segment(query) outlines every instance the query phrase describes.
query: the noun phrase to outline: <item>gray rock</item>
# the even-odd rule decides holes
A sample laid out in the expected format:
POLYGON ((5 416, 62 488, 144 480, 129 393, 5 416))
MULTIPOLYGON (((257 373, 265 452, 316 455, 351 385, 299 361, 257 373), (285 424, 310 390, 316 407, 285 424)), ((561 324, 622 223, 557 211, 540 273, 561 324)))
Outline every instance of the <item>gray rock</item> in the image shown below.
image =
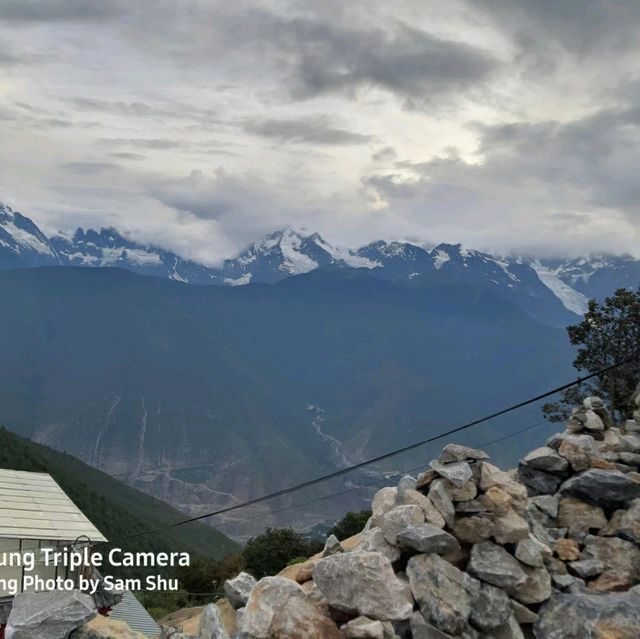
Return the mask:
MULTIPOLYGON (((238 626, 240 633, 256 639, 268 639, 271 623, 279 609, 287 604, 292 597, 300 596, 304 597, 304 591, 300 585, 287 578, 275 576, 276 577, 266 577, 257 582, 250 595, 242 614, 239 618, 238 626)), ((330 558, 321 561, 329 561, 330 558)))
POLYGON ((640 466, 640 454, 636 453, 628 452, 622 452, 618 453, 618 457, 622 463, 632 466, 640 466))
POLYGON ((536 604, 547 600, 551 595, 551 577, 545 567, 535 567, 521 566, 526 575, 525 581, 507 589, 508 594, 523 604, 536 604))
POLYGON ((494 537, 497 543, 501 544, 514 543, 529 537, 530 531, 527 521, 514 510, 510 508, 503 514, 496 514, 493 519, 494 523, 494 537))
POLYGON ((221 620, 218 607, 214 604, 208 604, 205 608, 200 617, 199 632, 199 639, 230 639, 229 635, 226 630, 221 620))
POLYGON ((622 472, 611 470, 591 469, 574 476, 560 486, 560 495, 576 497, 586 502, 607 508, 625 504, 640 497, 640 482, 622 472))
POLYGON ((403 492, 401 501, 403 505, 414 505, 419 506, 422 510, 426 521, 440 528, 444 528, 445 524, 444 519, 438 510, 427 496, 416 490, 410 490, 410 489, 403 492))
POLYGON ((571 571, 579 577, 585 579, 599 575, 604 569, 604 564, 602 561, 595 559, 585 559, 583 560, 575 561, 568 564, 571 571))
POLYGON ((505 624, 493 632, 493 639, 524 639, 524 635, 515 615, 511 615, 505 624))
POLYGON ((585 414, 586 415, 586 419, 584 424, 584 428, 588 431, 596 431, 594 432, 604 431, 605 427, 603 421, 595 411, 591 410, 587 410, 585 414))
POLYGON ((552 557, 552 550, 547 545, 542 543, 532 536, 522 540, 517 543, 515 553, 515 557, 521 562, 532 567, 539 567, 544 565, 544 557, 552 557))
POLYGON ((411 617, 410 623, 411 635, 412 639, 452 639, 451 635, 448 634, 441 631, 426 621, 423 615, 419 612, 415 612, 411 617))
POLYGON ((345 639, 333 620, 327 615, 325 611, 309 602, 304 596, 294 595, 276 610, 269 628, 269 639, 318 639, 345 639))
POLYGON ((412 602, 405 585, 396 577, 388 559, 380 553, 372 552, 354 552, 336 555, 318 560, 313 569, 313 580, 331 606, 339 610, 368 617, 375 620, 400 620, 409 618, 413 609, 412 602))
POLYGON ((573 497, 566 497, 560 500, 558 517, 557 521, 560 527, 565 527, 572 531, 576 530, 587 531, 592 529, 599 530, 607 525, 607 520, 601 507, 594 505, 573 497))
POLYGON ((378 552, 384 555, 392 563, 398 560, 401 555, 400 549, 393 545, 388 543, 381 528, 372 528, 367 532, 363 536, 360 544, 356 550, 368 552, 378 552))
POLYGON ((440 513, 449 527, 453 526, 455 519, 455 507, 446 489, 444 481, 436 480, 431 483, 428 495, 431 502, 440 513))
POLYGON ((459 487, 463 485, 472 478, 473 474, 471 468, 467 462, 457 462, 446 464, 444 464, 434 460, 429 465, 441 476, 450 481, 454 485, 459 487))
POLYGON ((455 537, 441 529, 428 523, 411 524, 404 530, 397 535, 397 544, 403 547, 412 549, 421 553, 434 553, 442 555, 458 551, 461 547, 455 537))
POLYGON ((473 546, 468 567, 469 572, 488 583, 503 588, 513 588, 526 582, 527 576, 519 562, 503 548, 489 541, 484 541, 473 546))
POLYGON ((76 590, 72 591, 56 590, 56 591, 36 593, 32 592, 18 594, 14 599, 13 604, 5 632, 6 639, 61 639, 65 637, 72 631, 83 625, 95 617, 97 613, 91 597, 76 590))
POLYGON ((578 593, 580 594, 565 594, 555 597, 540 610, 539 618, 534 627, 535 636, 539 639, 630 639, 640 636, 640 596, 632 593, 616 593, 605 595, 578 593))
POLYGON ((331 534, 326 540, 324 548, 322 552, 322 557, 326 557, 335 554, 339 553, 344 552, 344 549, 335 535, 331 534))
POLYGON ((345 639, 385 639, 384 634, 385 634, 382 622, 361 616, 349 621, 342 629, 345 639))
POLYGON ((413 557, 408 561, 407 570, 411 590, 426 620, 445 633, 460 635, 466 627, 473 603, 478 598, 480 591, 480 583, 437 555, 420 554, 413 557))
POLYGON ((590 588, 602 592, 617 590, 626 590, 640 581, 640 550, 636 544, 616 537, 600 537, 588 536, 580 559, 596 559, 602 561, 604 565, 604 569, 597 579, 590 583, 590 588))
POLYGON ((559 455, 556 451, 549 447, 545 446, 534 450, 527 454, 522 460, 523 464, 531 468, 553 473, 562 473, 567 470, 569 463, 565 458, 559 455))
POLYGON ((616 536, 640 545, 640 499, 635 499, 626 510, 619 510, 614 512, 608 524, 598 533, 603 536, 616 536))
POLYGON ((473 499, 468 501, 460 501, 455 504, 455 509, 457 513, 462 514, 476 515, 477 514, 487 514, 490 512, 487 508, 479 499, 473 499))
POLYGON ((399 481, 397 487, 398 492, 399 496, 404 490, 416 490, 417 479, 409 475, 403 475, 399 481))
POLYGON ((490 538, 494 534, 495 528, 493 521, 488 516, 471 516, 458 518, 455 522, 452 528, 454 535, 460 540, 466 543, 475 544, 490 538))
POLYGON ((379 527, 383 516, 397 505, 396 501, 397 501, 398 490, 394 487, 384 487, 377 492, 374 497, 371 504, 372 510, 372 525, 379 527))
POLYGON ((551 576, 552 582, 555 587, 560 590, 566 590, 572 586, 573 586, 575 582, 573 577, 568 574, 553 574, 551 576))
POLYGON ((395 545, 397 540, 397 535, 412 524, 418 524, 424 522, 424 514, 422 509, 415 505, 402 505, 396 507, 389 511, 382 517, 381 528, 387 541, 391 544, 395 545))
POLYGON ((448 444, 442 451, 438 459, 439 462, 443 464, 472 460, 485 460, 489 459, 489 455, 481 450, 455 444, 448 444))
POLYGON ((485 583, 481 585, 481 589, 479 595, 472 603, 472 609, 470 615, 470 620, 475 627, 485 632, 491 631, 505 624, 512 615, 510 600, 504 591, 500 589, 485 583))
POLYGON ((252 590, 255 586, 257 582, 253 576, 245 572, 241 572, 234 578, 225 581, 223 588, 225 595, 234 609, 238 609, 245 606, 248 600, 252 590))
POLYGON ((510 602, 513 613, 515 617, 519 624, 523 625, 528 624, 532 624, 536 622, 538 618, 538 614, 531 610, 527 607, 520 603, 512 599, 511 598, 510 602))
POLYGON ((558 516, 559 504, 559 498, 552 495, 540 495, 529 498, 529 502, 534 504, 537 508, 550 518, 554 519, 558 516))
POLYGON ((531 467, 520 463, 518 470, 518 479, 530 489, 531 494, 536 495, 550 495, 555 493, 562 481, 561 477, 531 467))

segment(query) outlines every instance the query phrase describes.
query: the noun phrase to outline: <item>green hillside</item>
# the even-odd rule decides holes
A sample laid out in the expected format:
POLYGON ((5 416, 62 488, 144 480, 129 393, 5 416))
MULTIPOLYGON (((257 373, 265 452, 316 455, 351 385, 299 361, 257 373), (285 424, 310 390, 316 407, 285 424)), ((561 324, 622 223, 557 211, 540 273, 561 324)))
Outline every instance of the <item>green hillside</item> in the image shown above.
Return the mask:
POLYGON ((31 442, 0 427, 0 468, 49 473, 74 502, 103 534, 107 539, 117 541, 117 545, 125 550, 164 551, 188 551, 195 557, 219 558, 238 551, 239 546, 223 534, 203 524, 193 523, 171 530, 163 530, 169 525, 186 517, 166 504, 128 486, 106 474, 90 467, 71 456, 31 442), (127 541, 126 536, 150 530, 154 532, 127 541))

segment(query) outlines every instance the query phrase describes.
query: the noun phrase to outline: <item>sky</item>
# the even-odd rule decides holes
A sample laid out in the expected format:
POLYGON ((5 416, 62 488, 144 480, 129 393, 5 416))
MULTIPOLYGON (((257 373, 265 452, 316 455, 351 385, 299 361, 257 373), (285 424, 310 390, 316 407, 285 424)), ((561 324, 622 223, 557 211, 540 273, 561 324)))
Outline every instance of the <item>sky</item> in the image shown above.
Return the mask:
POLYGON ((111 225, 133 239, 154 243, 212 265, 267 233, 287 225, 318 232, 334 243, 355 247, 376 239, 405 239, 428 243, 447 241, 494 252, 570 256, 599 252, 640 254, 640 1, 631 0, 265 0, 1 0, 0 5, 0 200, 29 216, 47 233, 111 225))

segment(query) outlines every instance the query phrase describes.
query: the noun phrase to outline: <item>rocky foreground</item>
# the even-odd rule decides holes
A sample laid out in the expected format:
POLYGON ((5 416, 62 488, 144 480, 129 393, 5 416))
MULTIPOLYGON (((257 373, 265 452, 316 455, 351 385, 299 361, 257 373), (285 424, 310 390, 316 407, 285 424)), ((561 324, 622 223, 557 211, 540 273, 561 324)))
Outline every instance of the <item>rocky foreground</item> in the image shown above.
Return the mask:
POLYGON ((372 500, 372 518, 360 535, 343 542, 330 538, 322 554, 257 582, 245 572, 225 584, 226 598, 192 614, 189 620, 163 625, 163 639, 443 639, 451 638, 472 639, 632 639, 640 637, 640 387, 634 396, 638 408, 633 419, 616 428, 599 398, 588 398, 567 422, 565 431, 522 459, 517 470, 502 471, 490 463, 485 452, 451 444, 416 478, 404 475, 396 487, 381 488, 372 500))

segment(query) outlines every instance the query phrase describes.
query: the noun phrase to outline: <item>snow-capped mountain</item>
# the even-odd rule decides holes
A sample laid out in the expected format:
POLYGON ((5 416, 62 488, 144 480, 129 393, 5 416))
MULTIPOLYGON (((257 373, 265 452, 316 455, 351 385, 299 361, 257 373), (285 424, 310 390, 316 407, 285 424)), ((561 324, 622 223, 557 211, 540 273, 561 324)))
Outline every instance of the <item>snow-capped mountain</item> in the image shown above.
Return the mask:
POLYGON ((4 269, 37 266, 55 265, 59 263, 59 257, 48 239, 30 219, 13 210, 9 207, 0 203, 0 268, 4 269))
POLYGON ((187 283, 200 284, 222 284, 215 270, 189 260, 184 259, 174 253, 152 245, 143 245, 127 239, 112 228, 103 228, 99 231, 78 229, 72 237, 54 236, 51 240, 51 244, 59 257, 62 265, 93 267, 117 267, 129 269, 141 274, 162 277, 187 283))
POLYGON ((429 249, 414 243, 380 240, 354 250, 331 245, 316 233, 290 229, 279 230, 252 244, 233 258, 226 259, 218 269, 185 259, 170 251, 151 245, 146 245, 129 240, 112 228, 96 231, 79 229, 71 236, 60 235, 49 238, 28 218, 0 203, 0 269, 48 266, 121 267, 141 274, 167 278, 187 283, 237 286, 252 283, 271 283, 332 265, 366 269, 371 276, 411 286, 436 286, 465 285, 477 290, 488 289, 524 309, 532 316, 554 324, 565 324, 586 311, 588 299, 605 297, 620 287, 637 287, 640 282, 640 260, 627 256, 600 255, 575 259, 546 260, 500 257, 465 248, 458 244, 441 244, 429 249))

